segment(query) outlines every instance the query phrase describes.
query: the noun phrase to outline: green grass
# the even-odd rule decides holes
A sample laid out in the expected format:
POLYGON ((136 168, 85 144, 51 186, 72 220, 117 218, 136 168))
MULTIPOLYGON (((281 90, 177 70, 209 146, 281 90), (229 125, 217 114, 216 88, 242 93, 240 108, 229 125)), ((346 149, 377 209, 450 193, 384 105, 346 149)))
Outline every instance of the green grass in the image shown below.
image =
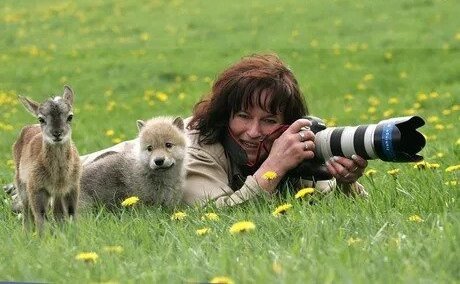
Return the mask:
POLYGON ((12 212, 8 198, 1 191, 0 218, 0 280, 63 282, 205 282, 217 276, 227 276, 240 283, 459 283, 458 241, 460 236, 459 185, 445 184, 459 179, 459 172, 445 172, 446 167, 458 164, 460 159, 460 133, 458 128, 460 108, 460 30, 457 19, 460 8, 456 1, 273 1, 144 1, 29 1, 4 0, 0 11, 0 184, 9 183, 13 177, 11 147, 21 127, 35 121, 16 100, 16 94, 26 95, 38 100, 60 93, 64 84, 70 84, 76 93, 76 111, 73 138, 82 155, 113 145, 116 141, 134 137, 137 131, 135 121, 158 115, 190 116, 193 105, 209 91, 211 81, 227 66, 245 55, 257 52, 276 52, 289 64, 298 78, 312 113, 327 120, 330 125, 350 125, 374 123, 384 118, 416 114, 425 118, 428 124, 421 129, 427 138, 427 145, 422 153, 428 162, 440 164, 438 169, 418 170, 411 164, 399 164, 371 161, 369 167, 378 171, 374 176, 361 179, 371 195, 367 200, 353 200, 337 194, 317 199, 314 205, 288 197, 282 200, 259 200, 234 208, 219 210, 211 208, 182 208, 189 215, 182 221, 171 220, 172 212, 158 208, 135 207, 116 214, 104 211, 84 212, 76 224, 67 225, 40 239, 22 231, 20 220, 12 212), (233 223, 247 219, 255 223, 256 229, 245 234, 231 235, 228 230, 233 223), (99 256, 97 263, 85 263, 74 259, 79 252, 95 251, 99 256), (281 203, 290 203, 294 206, 280 219, 271 214, 281 203), (201 221, 201 215, 214 210, 220 217, 219 221, 201 221), (212 228, 210 234, 198 237, 194 231, 204 227, 212 228), (106 252, 104 246, 122 246, 122 253, 106 252), (419 215, 424 222, 410 222, 409 216, 419 215), (386 171, 399 168, 399 175, 395 178, 386 171), (166 94, 166 102, 157 99, 158 92, 166 94), (111 138, 105 134, 110 128, 116 133, 111 138))

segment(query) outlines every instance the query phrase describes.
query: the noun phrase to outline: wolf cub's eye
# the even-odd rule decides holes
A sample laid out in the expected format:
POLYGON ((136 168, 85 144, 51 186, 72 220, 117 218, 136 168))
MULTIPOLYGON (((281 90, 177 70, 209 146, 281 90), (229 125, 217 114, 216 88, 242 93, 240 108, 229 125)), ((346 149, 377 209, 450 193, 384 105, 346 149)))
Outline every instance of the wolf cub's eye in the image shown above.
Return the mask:
POLYGON ((153 148, 151 145, 148 145, 146 149, 148 152, 152 152, 153 148))
POLYGON ((67 119, 67 122, 71 122, 73 118, 73 116, 74 115, 70 114, 67 119))
POLYGON ((172 148, 173 146, 173 144, 169 142, 166 142, 165 145, 166 148, 172 148))
POLYGON ((38 117, 38 122, 39 120, 40 124, 45 124, 45 119, 42 117, 38 117))

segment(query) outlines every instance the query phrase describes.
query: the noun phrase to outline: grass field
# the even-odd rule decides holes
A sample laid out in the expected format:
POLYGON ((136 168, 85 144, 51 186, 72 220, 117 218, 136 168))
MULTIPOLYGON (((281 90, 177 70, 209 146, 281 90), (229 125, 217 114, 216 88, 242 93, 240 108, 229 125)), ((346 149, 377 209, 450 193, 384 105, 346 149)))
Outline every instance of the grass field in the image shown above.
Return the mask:
POLYGON ((3 0, 0 9, 0 185, 11 182, 14 174, 11 147, 22 126, 36 121, 17 101, 17 95, 26 95, 38 100, 61 93, 65 83, 71 85, 77 94, 73 138, 82 155, 134 137, 137 131, 135 121, 158 115, 190 116, 193 105, 206 93, 218 73, 242 56, 258 52, 276 52, 292 69, 298 78, 312 113, 327 120, 330 126, 375 123, 385 118, 418 114, 428 122, 421 130, 428 140, 422 154, 431 167, 419 170, 412 164, 399 164, 371 161, 369 167, 377 172, 361 179, 370 194, 370 198, 353 200, 340 195, 321 197, 314 195, 306 199, 256 200, 235 208, 220 210, 213 208, 181 208, 188 215, 182 220, 172 220, 174 212, 137 205, 116 214, 102 210, 83 213, 79 220, 41 238, 24 233, 6 195, 0 191, 0 281, 157 283, 206 282, 220 276, 236 283, 460 283, 460 248, 459 171, 451 168, 460 164, 460 47, 459 4, 454 0, 386 1, 274 1, 104 1, 100 0, 60 1, 23 1, 3 0), (243 220, 254 222, 255 229, 246 233, 230 234, 230 225, 243 220), (271 213, 284 202, 292 205, 285 215, 276 218, 271 213), (77 260, 76 255, 93 251, 98 257, 95 262, 77 260), (219 220, 201 219, 208 212, 217 213, 219 220), (201 236, 195 230, 210 228, 201 236))

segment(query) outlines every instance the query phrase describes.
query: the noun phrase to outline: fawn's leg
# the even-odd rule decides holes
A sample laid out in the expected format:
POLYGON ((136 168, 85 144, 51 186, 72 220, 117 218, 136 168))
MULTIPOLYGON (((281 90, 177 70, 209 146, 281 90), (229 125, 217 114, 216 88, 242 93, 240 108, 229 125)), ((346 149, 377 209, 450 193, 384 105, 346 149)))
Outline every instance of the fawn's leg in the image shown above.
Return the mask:
POLYGON ((66 215, 66 210, 64 202, 64 198, 59 196, 60 197, 55 197, 53 204, 53 215, 55 219, 57 222, 61 222, 64 218, 66 215))
POLYGON ((67 212, 70 218, 75 219, 76 219, 77 207, 78 200, 79 194, 79 186, 76 186, 65 196, 63 200, 67 210, 67 212))
POLYGON ((23 229, 27 231, 31 229, 33 224, 33 215, 30 207, 29 202, 27 191, 26 184, 23 183, 16 178, 16 185, 21 205, 21 210, 23 219, 22 224, 23 222, 23 229))
POLYGON ((40 189, 34 189, 28 188, 29 196, 29 204, 32 211, 37 229, 39 234, 41 235, 43 231, 43 226, 49 199, 49 195, 44 188, 40 189))

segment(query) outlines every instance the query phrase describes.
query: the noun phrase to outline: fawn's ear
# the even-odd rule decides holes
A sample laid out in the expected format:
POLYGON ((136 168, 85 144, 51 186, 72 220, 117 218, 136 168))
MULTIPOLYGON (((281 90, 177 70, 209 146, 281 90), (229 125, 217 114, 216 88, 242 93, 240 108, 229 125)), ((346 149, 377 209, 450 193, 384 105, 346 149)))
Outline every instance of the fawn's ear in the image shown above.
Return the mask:
POLYGON ((21 102, 29 112, 33 114, 34 116, 38 116, 38 112, 40 104, 30 99, 23 96, 18 96, 18 97, 21 102))
POLYGON ((142 120, 137 120, 136 123, 137 121, 137 126, 139 131, 139 133, 144 126, 145 126, 145 122, 142 120))
POLYGON ((180 117, 176 117, 173 122, 173 126, 174 125, 177 127, 182 131, 184 131, 184 122, 182 118, 180 117))
POLYGON ((74 94, 72 90, 69 86, 65 85, 64 88, 63 98, 64 98, 72 107, 73 103, 74 94))

